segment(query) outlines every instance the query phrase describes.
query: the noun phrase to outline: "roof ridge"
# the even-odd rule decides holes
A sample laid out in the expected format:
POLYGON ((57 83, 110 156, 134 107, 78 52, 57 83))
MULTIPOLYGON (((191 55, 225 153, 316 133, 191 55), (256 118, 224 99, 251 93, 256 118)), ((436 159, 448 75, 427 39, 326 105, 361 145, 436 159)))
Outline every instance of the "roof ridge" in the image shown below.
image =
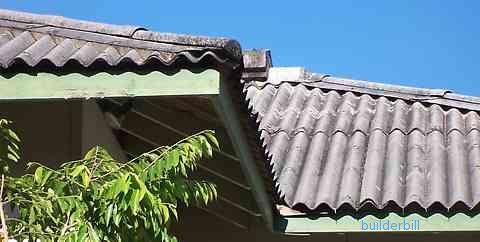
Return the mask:
POLYGON ((102 23, 90 21, 67 18, 62 16, 54 15, 38 14, 4 9, 0 9, 0 19, 11 21, 44 25, 53 27, 64 28, 83 31, 98 33, 102 34, 119 36, 126 37, 131 37, 137 30, 142 29, 146 30, 147 29, 139 26, 121 25, 102 23))
POLYGON ((411 86, 394 84, 390 84, 379 82, 362 80, 350 79, 351 78, 334 77, 329 75, 312 73, 312 76, 310 80, 306 80, 306 82, 313 82, 320 81, 320 82, 336 84, 355 87, 361 87, 370 89, 381 90, 386 90, 398 92, 418 95, 433 96, 443 96, 448 93, 453 93, 453 91, 445 89, 431 88, 423 88, 411 86))
MULTIPOLYGON (((416 98, 409 98, 415 101, 423 101, 422 95, 425 99, 438 98, 459 101, 474 104, 480 105, 480 97, 478 96, 466 95, 460 94, 448 89, 430 88, 423 88, 411 86, 392 84, 388 84, 386 83, 352 79, 346 78, 333 77, 329 75, 321 74, 319 82, 348 86, 347 87, 367 89, 374 90, 372 91, 388 92, 411 95, 416 96, 416 98)), ((314 78, 318 74, 313 74, 314 78)))
POLYGON ((268 79, 262 85, 273 85, 277 86, 283 83, 294 83, 301 84, 307 87, 337 90, 348 92, 354 92, 379 96, 383 96, 402 99, 409 101, 417 101, 427 103, 454 107, 463 109, 480 111, 480 97, 458 94, 450 90, 444 89, 423 88, 408 86, 382 83, 369 81, 357 80, 345 78, 333 77, 327 74, 320 74, 307 71, 302 67, 271 67, 269 70, 268 79))

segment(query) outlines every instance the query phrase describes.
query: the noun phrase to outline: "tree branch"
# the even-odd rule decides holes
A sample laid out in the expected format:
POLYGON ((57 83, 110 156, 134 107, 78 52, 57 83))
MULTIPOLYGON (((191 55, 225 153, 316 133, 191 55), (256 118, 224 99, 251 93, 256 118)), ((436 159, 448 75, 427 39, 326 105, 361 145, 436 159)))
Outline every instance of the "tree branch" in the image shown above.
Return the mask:
POLYGON ((8 231, 6 222, 5 217, 3 204, 3 196, 4 182, 5 178, 3 174, 2 173, 0 192, 0 218, 2 227, 0 232, 1 234, 1 241, 4 242, 8 241, 8 231))

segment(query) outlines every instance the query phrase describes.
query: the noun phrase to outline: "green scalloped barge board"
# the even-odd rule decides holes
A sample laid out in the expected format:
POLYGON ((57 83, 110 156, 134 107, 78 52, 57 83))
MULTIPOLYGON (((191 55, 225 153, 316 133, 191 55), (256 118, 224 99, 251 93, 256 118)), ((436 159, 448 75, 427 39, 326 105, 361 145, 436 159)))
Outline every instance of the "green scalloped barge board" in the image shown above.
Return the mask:
POLYGON ((215 70, 206 70, 200 73, 193 73, 187 70, 182 70, 172 75, 168 75, 158 71, 153 71, 146 74, 140 74, 132 72, 126 72, 119 74, 111 74, 106 72, 102 72, 91 75, 87 75, 79 73, 72 73, 61 75, 50 73, 38 73, 32 74, 20 73, 9 76, 5 74, 0 74, 0 100, 37 99, 58 99, 108 97, 158 96, 171 95, 214 95, 219 94, 220 73, 215 70))
POLYGON ((462 231, 480 231, 480 214, 471 217, 462 213, 455 214, 449 218, 439 214, 435 214, 429 217, 424 217, 418 214, 412 214, 405 217, 400 216, 394 213, 391 213, 384 218, 380 219, 372 215, 368 215, 361 219, 356 219, 348 215, 336 220, 330 217, 306 218, 308 217, 283 217, 277 218, 276 225, 276 231, 284 233, 304 233, 327 232, 423 232, 462 231), (397 229, 399 224, 403 223, 404 219, 408 223, 413 224, 413 221, 418 221, 418 229, 401 230, 399 229, 394 230, 378 229, 378 225, 376 230, 362 229, 362 220, 365 228, 367 223, 373 227, 375 222, 385 224, 388 220, 390 229, 393 223, 397 223, 397 229))

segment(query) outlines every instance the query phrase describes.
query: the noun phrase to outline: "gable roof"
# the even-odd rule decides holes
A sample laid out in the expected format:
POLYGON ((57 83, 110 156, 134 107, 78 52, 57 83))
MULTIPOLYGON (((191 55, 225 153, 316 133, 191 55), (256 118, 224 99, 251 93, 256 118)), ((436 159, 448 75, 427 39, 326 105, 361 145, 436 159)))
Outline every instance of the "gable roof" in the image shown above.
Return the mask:
POLYGON ((368 205, 380 209, 396 207, 403 210, 416 209, 471 209, 480 204, 480 118, 477 112, 480 108, 480 98, 463 96, 444 90, 414 88, 338 78, 306 72, 301 68, 270 68, 267 80, 246 79, 244 90, 252 115, 256 117, 259 132, 272 173, 278 199, 289 207, 308 212, 323 210, 337 211, 343 208, 358 210, 368 205))
POLYGON ((7 10, 0 10, 0 68, 7 68, 19 63, 33 67, 43 63, 52 64, 57 67, 61 67, 71 62, 87 67, 99 62, 110 66, 114 66, 124 63, 134 64, 139 66, 154 62, 159 62, 163 65, 170 66, 178 62, 186 61, 190 63, 211 62, 223 63, 233 60, 233 62, 241 62, 241 49, 239 43, 232 39, 162 33, 149 31, 145 28, 134 26, 121 26, 69 19, 65 17, 34 14, 7 10))

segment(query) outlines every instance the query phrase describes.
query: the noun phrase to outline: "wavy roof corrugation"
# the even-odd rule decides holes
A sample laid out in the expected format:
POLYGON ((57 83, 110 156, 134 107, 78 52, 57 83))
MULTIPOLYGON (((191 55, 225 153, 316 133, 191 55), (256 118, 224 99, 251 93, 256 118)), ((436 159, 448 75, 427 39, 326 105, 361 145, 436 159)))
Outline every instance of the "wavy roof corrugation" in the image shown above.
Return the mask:
POLYGON ((153 32, 141 27, 112 25, 71 19, 58 16, 41 15, 7 10, 0 10, 0 65, 3 69, 17 63, 23 63, 33 67, 44 61, 56 66, 61 67, 69 62, 74 62, 87 67, 97 62, 101 62, 113 66, 126 62, 143 65, 153 60, 159 61, 165 65, 171 65, 180 59, 186 59, 193 63, 202 62, 207 56, 221 63, 231 59, 237 62, 241 60, 241 48, 237 41, 225 38, 216 38, 165 33, 153 32))
POLYGON ((448 209, 458 204, 471 208, 480 204, 480 117, 476 110, 480 110, 480 103, 476 97, 460 96, 444 90, 413 88, 337 78, 306 73, 297 68, 271 68, 268 81, 247 81, 244 88, 251 111, 256 116, 265 151, 269 158, 278 194, 289 207, 304 206, 312 211, 325 205, 334 210, 346 205, 359 209, 365 204, 374 204, 379 210, 390 204, 403 208, 416 203, 426 209, 438 203, 448 209))

